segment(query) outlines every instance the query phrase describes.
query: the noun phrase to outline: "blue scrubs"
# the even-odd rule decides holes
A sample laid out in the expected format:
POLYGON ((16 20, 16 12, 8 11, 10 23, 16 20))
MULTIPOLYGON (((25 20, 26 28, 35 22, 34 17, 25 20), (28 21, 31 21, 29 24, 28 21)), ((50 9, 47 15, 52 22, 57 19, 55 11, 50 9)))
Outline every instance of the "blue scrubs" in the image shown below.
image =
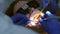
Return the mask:
POLYGON ((59 22, 57 18, 56 19, 52 19, 44 20, 43 19, 47 17, 47 18, 51 18, 55 16, 48 11, 46 11, 44 16, 43 16, 41 20, 39 20, 42 25, 42 26, 47 33, 50 34, 60 34, 60 26, 59 22))
MULTIPOLYGON (((46 8, 47 6, 46 5, 49 1, 49 0, 41 0, 40 4, 42 8, 46 8)), ((57 8, 56 0, 50 0, 50 1, 49 5, 50 3, 51 5, 49 6, 55 7, 53 8, 57 8)))
POLYGON ((50 0, 51 1, 50 2, 47 6, 46 4, 49 2, 49 0, 45 0, 41 0, 40 4, 42 8, 46 8, 44 9, 51 11, 53 13, 59 9, 57 4, 56 1, 57 0, 50 0))
POLYGON ((30 21, 29 20, 26 15, 18 13, 16 14, 15 15, 11 17, 14 23, 14 24, 21 25, 28 22, 26 21, 30 21))

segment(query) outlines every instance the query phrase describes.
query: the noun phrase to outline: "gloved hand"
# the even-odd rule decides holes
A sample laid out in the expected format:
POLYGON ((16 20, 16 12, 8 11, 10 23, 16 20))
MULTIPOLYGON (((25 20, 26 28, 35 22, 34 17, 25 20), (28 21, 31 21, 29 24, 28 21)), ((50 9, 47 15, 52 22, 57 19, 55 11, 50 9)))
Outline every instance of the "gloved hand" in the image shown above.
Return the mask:
POLYGON ((44 16, 42 16, 42 17, 39 21, 44 29, 48 34, 60 34, 60 25, 58 19, 49 19, 47 18, 51 18, 55 16, 48 11, 46 11, 44 16), (45 19, 46 18, 48 19, 45 19))
POLYGON ((15 15, 11 17, 14 23, 14 24, 21 25, 25 23, 29 20, 26 15, 17 13, 16 15, 15 13, 15 15))

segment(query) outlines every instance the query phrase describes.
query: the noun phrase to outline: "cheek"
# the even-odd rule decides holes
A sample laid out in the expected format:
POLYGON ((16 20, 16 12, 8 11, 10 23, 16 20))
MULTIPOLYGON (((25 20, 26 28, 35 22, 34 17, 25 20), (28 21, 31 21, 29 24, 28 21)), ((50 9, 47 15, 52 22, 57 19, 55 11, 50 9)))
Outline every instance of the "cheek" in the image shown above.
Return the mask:
POLYGON ((32 8, 31 10, 34 11, 36 9, 32 8))
POLYGON ((35 9, 33 8, 28 9, 33 12, 35 9))

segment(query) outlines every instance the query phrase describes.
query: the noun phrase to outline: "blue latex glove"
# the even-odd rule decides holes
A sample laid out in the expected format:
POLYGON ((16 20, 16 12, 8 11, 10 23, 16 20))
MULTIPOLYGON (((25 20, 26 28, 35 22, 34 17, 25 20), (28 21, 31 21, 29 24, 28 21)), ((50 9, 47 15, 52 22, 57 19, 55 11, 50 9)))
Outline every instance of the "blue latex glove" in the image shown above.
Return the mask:
POLYGON ((11 17, 14 23, 18 25, 21 25, 25 23, 29 20, 26 15, 17 13, 16 15, 15 13, 15 15, 11 17))
POLYGON ((47 17, 51 18, 55 16, 48 11, 47 10, 45 14, 42 18, 42 19, 39 20, 41 24, 45 31, 49 34, 60 34, 60 25, 58 19, 49 19, 45 20, 43 19, 47 17))

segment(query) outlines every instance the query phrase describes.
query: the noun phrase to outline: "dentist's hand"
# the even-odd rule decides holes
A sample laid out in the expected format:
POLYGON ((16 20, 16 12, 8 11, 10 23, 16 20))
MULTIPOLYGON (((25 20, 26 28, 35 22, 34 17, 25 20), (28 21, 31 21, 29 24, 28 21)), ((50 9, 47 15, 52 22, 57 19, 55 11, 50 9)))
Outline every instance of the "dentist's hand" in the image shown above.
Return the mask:
POLYGON ((58 19, 49 19, 47 18, 51 18, 55 16, 48 11, 47 10, 45 14, 47 14, 43 16, 39 21, 41 24, 41 25, 48 34, 60 34, 60 25, 58 19))

